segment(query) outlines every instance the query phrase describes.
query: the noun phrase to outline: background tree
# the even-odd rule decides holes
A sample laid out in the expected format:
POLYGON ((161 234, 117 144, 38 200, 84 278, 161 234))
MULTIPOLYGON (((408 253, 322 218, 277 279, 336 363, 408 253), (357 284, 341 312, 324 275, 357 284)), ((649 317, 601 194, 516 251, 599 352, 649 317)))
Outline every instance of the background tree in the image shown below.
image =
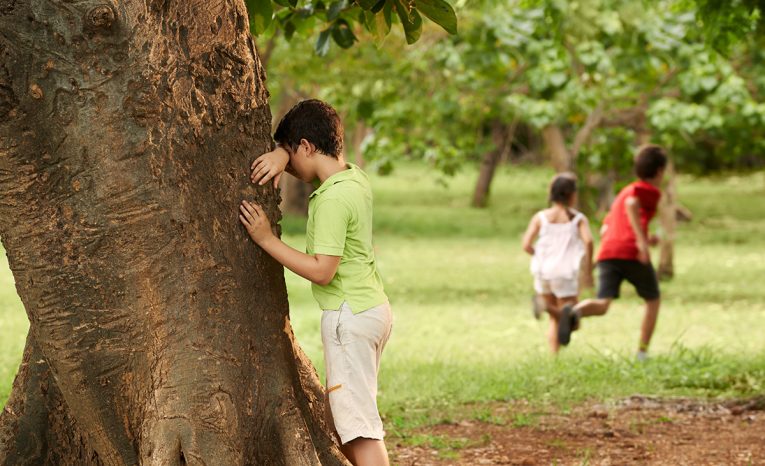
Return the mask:
MULTIPOLYGON (((746 2, 717 9, 687 1, 636 2, 621 0, 595 0, 564 2, 539 0, 497 5, 487 2, 471 3, 461 10, 461 34, 450 37, 438 30, 425 28, 420 42, 407 50, 388 43, 358 45, 348 55, 328 51, 324 58, 312 55, 303 43, 283 43, 276 56, 299 56, 317 70, 327 63, 348 70, 340 75, 312 75, 296 82, 296 88, 319 84, 323 96, 336 103, 351 121, 364 121, 363 159, 382 172, 390 172, 398 159, 424 159, 440 173, 451 174, 465 164, 482 164, 472 200, 475 206, 487 205, 493 172, 501 160, 524 158, 526 152, 538 153, 557 170, 577 171, 582 181, 582 209, 603 214, 617 189, 630 179, 634 146, 651 140, 669 148, 677 171, 690 174, 753 167, 763 163, 759 96, 761 87, 758 76, 761 48, 757 45, 758 10, 746 2), (738 36, 734 42, 729 32, 735 23, 738 36), (349 60, 366 63, 364 68, 351 66, 349 60)), ((675 214, 663 216, 662 275, 670 276, 675 214)), ((672 178, 668 176, 664 208, 669 212, 682 211, 672 178)), ((291 61, 283 58, 272 63, 273 74, 297 75, 291 61)))

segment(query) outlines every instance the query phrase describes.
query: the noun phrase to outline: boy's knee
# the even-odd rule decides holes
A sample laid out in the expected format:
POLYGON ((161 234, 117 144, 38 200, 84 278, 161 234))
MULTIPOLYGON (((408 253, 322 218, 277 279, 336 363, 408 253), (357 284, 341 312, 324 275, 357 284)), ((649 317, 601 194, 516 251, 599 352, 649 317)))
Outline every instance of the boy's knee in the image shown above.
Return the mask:
POLYGON ((605 314, 609 309, 612 302, 612 299, 608 298, 601 298, 597 300, 602 310, 602 313, 605 314))

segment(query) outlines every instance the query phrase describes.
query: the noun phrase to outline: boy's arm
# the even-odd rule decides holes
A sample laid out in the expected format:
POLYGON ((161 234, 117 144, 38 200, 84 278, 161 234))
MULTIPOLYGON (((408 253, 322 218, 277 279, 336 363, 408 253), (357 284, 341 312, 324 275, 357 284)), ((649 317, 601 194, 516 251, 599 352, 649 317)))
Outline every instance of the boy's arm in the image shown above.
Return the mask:
POLYGON ((522 247, 528 254, 533 255, 534 253, 533 243, 538 233, 540 228, 540 224, 539 220, 538 215, 534 215, 530 221, 522 240, 522 247))
POLYGON ((638 260, 647 265, 650 261, 650 256, 648 246, 648 240, 645 235, 640 226, 639 214, 640 204, 638 198, 633 196, 631 196, 626 199, 626 211, 630 224, 635 235, 638 251, 638 260))
POLYGON ((274 187, 277 187, 282 174, 289 164, 289 154, 282 146, 277 146, 274 150, 261 155, 251 164, 251 181, 262 185, 268 182, 272 177, 274 180, 274 187))
POLYGON ((309 255, 290 247, 273 234, 269 220, 260 206, 242 200, 239 219, 244 225, 253 240, 272 257, 285 267, 304 278, 319 285, 327 285, 334 277, 342 257, 319 254, 315 255, 309 255))

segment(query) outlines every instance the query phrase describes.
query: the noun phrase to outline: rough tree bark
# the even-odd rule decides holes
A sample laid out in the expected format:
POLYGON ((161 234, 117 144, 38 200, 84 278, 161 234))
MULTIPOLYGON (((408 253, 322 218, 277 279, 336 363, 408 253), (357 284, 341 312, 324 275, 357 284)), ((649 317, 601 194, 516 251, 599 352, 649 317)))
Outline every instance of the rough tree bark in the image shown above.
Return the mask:
POLYGON ((237 202, 246 197, 264 204, 272 220, 278 220, 278 195, 270 186, 255 190, 248 182, 248 166, 253 156, 269 147, 271 121, 264 75, 250 34, 243 0, 214 2, 157 0, 13 0, 0 3, 0 236, 31 324, 25 353, 8 402, 0 417, 0 465, 278 465, 345 464, 323 421, 323 394, 314 370, 294 340, 289 320, 282 268, 251 243, 237 221, 237 202))

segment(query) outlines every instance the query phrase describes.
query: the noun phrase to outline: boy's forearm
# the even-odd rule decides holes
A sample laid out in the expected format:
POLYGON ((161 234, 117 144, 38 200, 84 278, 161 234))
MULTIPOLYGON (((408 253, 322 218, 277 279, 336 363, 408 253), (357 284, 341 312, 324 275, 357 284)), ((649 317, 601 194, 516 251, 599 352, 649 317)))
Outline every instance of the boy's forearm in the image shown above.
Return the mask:
POLYGON ((647 238, 640 225, 639 214, 639 204, 636 202, 627 205, 627 215, 631 226, 636 238, 639 248, 645 248, 648 246, 648 242, 647 238))
POLYGON ((272 235, 259 243, 259 246, 282 265, 296 274, 314 283, 320 284, 324 284, 328 281, 327 273, 321 268, 317 258, 292 248, 277 237, 272 235))

